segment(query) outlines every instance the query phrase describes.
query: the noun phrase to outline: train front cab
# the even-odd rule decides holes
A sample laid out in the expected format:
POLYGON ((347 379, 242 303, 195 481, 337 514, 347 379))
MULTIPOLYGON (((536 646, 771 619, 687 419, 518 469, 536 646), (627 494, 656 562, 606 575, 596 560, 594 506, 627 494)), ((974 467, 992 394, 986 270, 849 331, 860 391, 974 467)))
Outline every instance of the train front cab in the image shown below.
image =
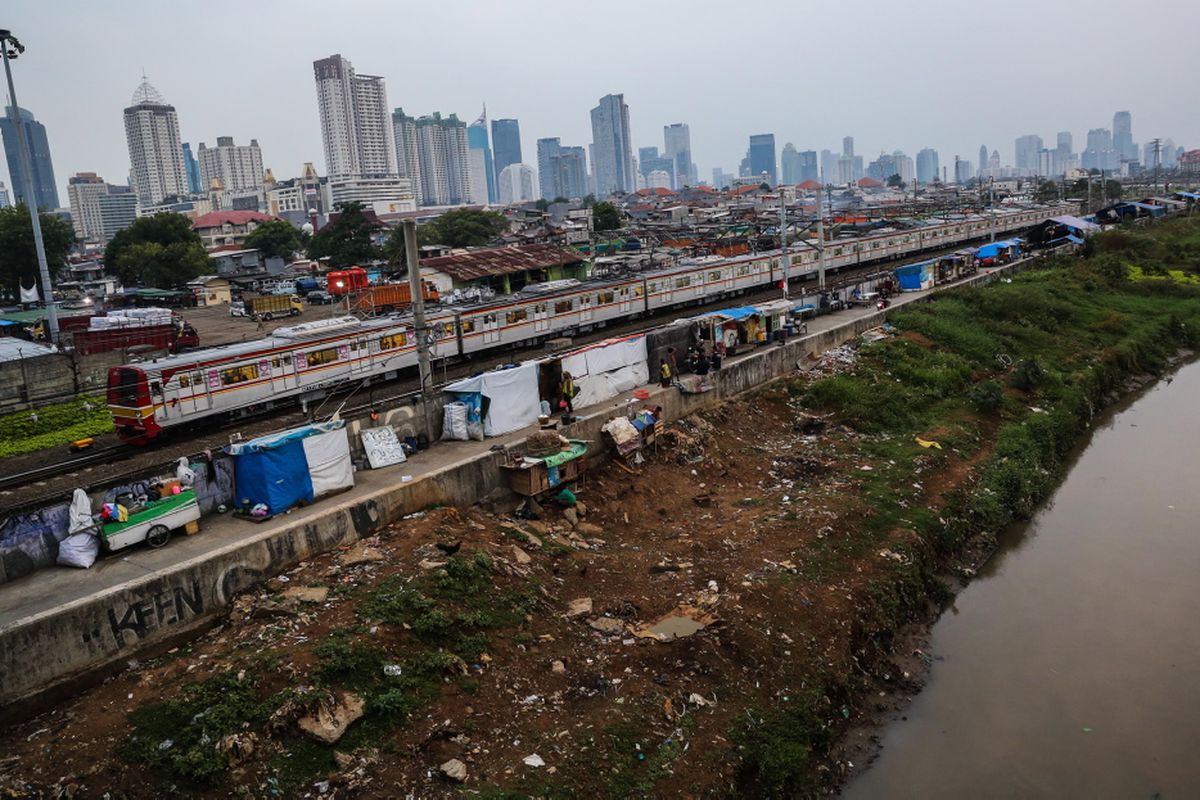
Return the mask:
POLYGON ((159 435, 162 431, 155 418, 155 407, 145 373, 142 369, 128 366, 116 366, 108 370, 107 401, 119 438, 123 441, 135 444, 145 443, 159 435))

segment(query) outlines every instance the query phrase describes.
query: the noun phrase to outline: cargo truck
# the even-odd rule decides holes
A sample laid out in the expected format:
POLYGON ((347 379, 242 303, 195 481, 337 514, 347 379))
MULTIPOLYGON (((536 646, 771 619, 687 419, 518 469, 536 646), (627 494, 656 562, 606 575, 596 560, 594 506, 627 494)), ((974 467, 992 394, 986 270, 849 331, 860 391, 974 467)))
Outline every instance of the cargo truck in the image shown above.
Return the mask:
MULTIPOLYGON (((353 310, 369 313, 387 313, 406 308, 411 305, 411 290, 407 283, 401 284, 386 284, 367 288, 352 295, 351 306, 353 310)), ((439 301, 438 289, 431 283, 422 281, 423 298, 427 303, 439 301)))
POLYGON ((269 321, 278 317, 295 316, 303 312, 303 305, 300 299, 292 295, 261 295, 233 301, 230 306, 230 316, 248 316, 252 318, 269 321))

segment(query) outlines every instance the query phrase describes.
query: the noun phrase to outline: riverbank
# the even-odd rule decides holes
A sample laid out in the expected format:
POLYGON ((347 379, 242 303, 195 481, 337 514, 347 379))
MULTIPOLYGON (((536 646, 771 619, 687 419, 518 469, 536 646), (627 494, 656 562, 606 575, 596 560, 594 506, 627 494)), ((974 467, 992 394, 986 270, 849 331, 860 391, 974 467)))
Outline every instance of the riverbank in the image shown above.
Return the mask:
POLYGON ((674 424, 657 452, 631 474, 618 463, 599 469, 580 489, 587 513, 575 526, 557 510, 532 523, 478 509, 432 509, 386 528, 375 541, 311 559, 241 600, 224 625, 195 643, 122 673, 102 686, 3 734, 0 787, 47 796, 68 785, 88 797, 112 790, 140 798, 171 790, 221 797, 244 785, 254 796, 357 792, 361 796, 453 796, 466 789, 487 796, 803 795, 831 792, 852 769, 836 746, 845 731, 916 689, 911 649, 899 646, 895 633, 948 597, 939 575, 989 548, 993 534, 1014 517, 1028 516, 1055 483, 1072 442, 1130 375, 1156 373, 1178 347, 1200 342, 1200 291, 1160 283, 1128 282, 1095 264, 1063 261, 984 289, 958 292, 892 315, 896 334, 805 363, 803 372, 674 424), (308 733, 335 704, 359 720, 331 745, 308 733), (663 622, 686 635, 672 641, 649 635, 663 622))

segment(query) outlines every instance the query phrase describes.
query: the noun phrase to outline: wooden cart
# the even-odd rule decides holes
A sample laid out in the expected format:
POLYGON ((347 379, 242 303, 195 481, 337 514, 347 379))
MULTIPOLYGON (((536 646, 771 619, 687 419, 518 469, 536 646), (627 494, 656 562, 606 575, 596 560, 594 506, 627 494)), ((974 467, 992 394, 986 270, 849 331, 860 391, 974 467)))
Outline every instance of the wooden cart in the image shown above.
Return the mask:
POLYGON ((510 487, 514 493, 527 497, 535 497, 559 488, 564 485, 580 478, 587 469, 587 443, 574 441, 572 451, 543 458, 521 457, 519 461, 502 465, 510 487))

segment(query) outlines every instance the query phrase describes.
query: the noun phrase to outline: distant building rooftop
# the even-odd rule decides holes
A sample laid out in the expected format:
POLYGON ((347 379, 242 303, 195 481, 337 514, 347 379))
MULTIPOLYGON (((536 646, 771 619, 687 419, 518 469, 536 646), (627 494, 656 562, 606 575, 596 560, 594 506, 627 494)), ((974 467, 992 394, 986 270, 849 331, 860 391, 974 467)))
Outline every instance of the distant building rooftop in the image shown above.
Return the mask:
POLYGON ((421 266, 444 273, 458 281, 468 281, 488 277, 580 263, 585 260, 581 254, 575 251, 543 243, 532 243, 474 250, 421 260, 421 266))
POLYGON ((263 222, 275 219, 270 215, 255 211, 216 211, 201 215, 194 220, 193 229, 197 230, 220 227, 226 224, 235 225, 245 225, 251 222, 263 222))

